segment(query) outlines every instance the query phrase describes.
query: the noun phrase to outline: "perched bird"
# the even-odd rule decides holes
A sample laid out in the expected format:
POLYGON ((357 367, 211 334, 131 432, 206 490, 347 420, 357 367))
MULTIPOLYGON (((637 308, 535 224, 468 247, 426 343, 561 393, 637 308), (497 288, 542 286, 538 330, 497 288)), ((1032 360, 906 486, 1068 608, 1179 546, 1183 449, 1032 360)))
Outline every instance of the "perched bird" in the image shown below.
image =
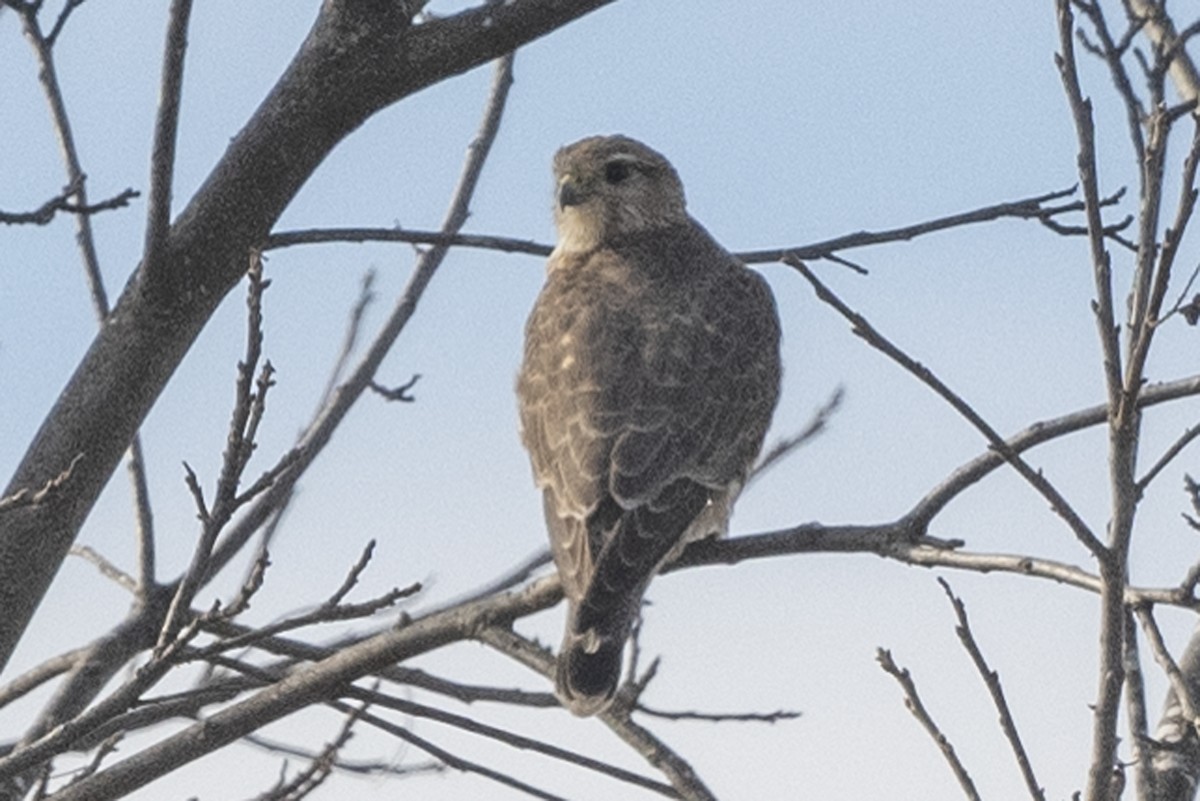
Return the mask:
POLYGON ((597 136, 564 147, 554 157, 556 246, 548 261, 546 282, 527 321, 523 363, 516 382, 523 439, 531 458, 536 484, 541 489, 552 550, 568 603, 566 631, 557 662, 556 691, 562 703, 578 716, 594 715, 608 707, 620 682, 622 654, 648 584, 662 564, 694 539, 724 534, 731 508, 759 452, 778 397, 780 373, 778 314, 767 283, 724 250, 686 211, 683 188, 675 169, 660 153, 625 136, 597 136))

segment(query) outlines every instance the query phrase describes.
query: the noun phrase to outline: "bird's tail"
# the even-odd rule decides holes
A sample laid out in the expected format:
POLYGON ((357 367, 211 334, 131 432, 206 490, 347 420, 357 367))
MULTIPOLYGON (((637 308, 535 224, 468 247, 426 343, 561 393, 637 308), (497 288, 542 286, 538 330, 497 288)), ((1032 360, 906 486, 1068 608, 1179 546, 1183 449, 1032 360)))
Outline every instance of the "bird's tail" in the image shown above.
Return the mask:
POLYGON ((556 691, 561 702, 576 715, 587 716, 601 712, 611 703, 620 682, 622 650, 640 610, 642 597, 651 578, 708 501, 708 489, 688 480, 681 480, 674 483, 653 502, 625 513, 597 559, 593 575, 583 598, 570 610, 566 632, 556 667, 556 691))
POLYGON ((595 628, 579 633, 573 625, 567 631, 557 660, 556 677, 556 694, 562 703, 574 714, 581 717, 594 715, 606 709, 612 701, 620 681, 622 652, 629 628, 622 636, 600 635, 595 628))

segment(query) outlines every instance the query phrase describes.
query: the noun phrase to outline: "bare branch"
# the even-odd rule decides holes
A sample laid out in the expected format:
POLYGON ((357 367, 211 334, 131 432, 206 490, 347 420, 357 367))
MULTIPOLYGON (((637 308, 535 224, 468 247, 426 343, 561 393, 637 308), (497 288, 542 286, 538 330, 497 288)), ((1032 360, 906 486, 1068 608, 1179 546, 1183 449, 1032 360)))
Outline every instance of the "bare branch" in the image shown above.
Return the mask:
POLYGON ((905 695, 905 706, 923 726, 942 752, 968 799, 972 801, 982 801, 969 774, 959 758, 951 742, 941 731, 921 702, 916 686, 908 670, 897 666, 891 654, 887 649, 879 648, 877 652, 877 660, 883 670, 894 677, 901 686, 905 695))
MULTIPOLYGON (((551 606, 561 598, 561 587, 556 577, 541 580, 518 592, 510 593, 418 619, 400 628, 390 629, 366 641, 342 650, 335 657, 295 672, 250 697, 218 711, 202 722, 166 737, 71 788, 61 791, 59 801, 107 801, 118 798, 187 762, 218 749, 297 710, 339 695, 348 683, 416 655, 476 635, 486 623, 506 621, 551 606)), ((39 763, 122 709, 166 672, 166 657, 148 663, 129 684, 39 741, 0 760, 0 781, 39 763)))
POLYGON ((177 633, 197 592, 210 576, 210 562, 219 534, 238 508, 249 499, 245 495, 239 496, 237 490, 246 467, 256 446, 255 437, 264 412, 266 395, 273 384, 273 369, 269 361, 264 363, 256 381, 253 376, 261 356, 262 335, 262 297, 270 282, 263 278, 261 256, 254 252, 249 260, 247 301, 248 317, 245 357, 239 362, 234 404, 220 474, 211 508, 206 510, 200 488, 194 473, 188 468, 188 484, 200 510, 201 530, 188 568, 176 585, 173 599, 162 626, 157 649, 162 650, 177 633))
POLYGON ((557 746, 479 722, 467 717, 391 696, 352 687, 345 692, 348 696, 409 715, 432 720, 503 743, 511 747, 530 751, 590 770, 633 786, 651 790, 667 796, 673 795, 669 786, 604 762, 557 746))
POLYGON ((393 606, 402 599, 410 597, 420 591, 422 585, 416 583, 404 588, 394 588, 378 597, 359 604, 342 604, 330 599, 311 612, 288 618, 248 631, 242 635, 219 641, 197 651, 197 656, 202 659, 221 652, 253 645, 264 638, 276 636, 281 633, 321 623, 366 618, 393 606))
MULTIPOLYGON (((647 730, 634 722, 630 716, 633 708, 627 685, 619 692, 617 702, 598 716, 613 732, 668 778, 680 798, 696 801, 715 801, 715 797, 685 759, 647 730)), ((550 652, 510 629, 490 626, 477 633, 478 638, 493 648, 552 681, 555 668, 554 657, 550 652)))
POLYGON ((726 722, 746 722, 774 724, 782 721, 797 719, 801 717, 803 713, 797 711, 781 710, 765 713, 710 713, 695 711, 668 711, 651 708, 639 702, 636 710, 649 716, 674 721, 697 721, 717 723, 726 722))
MULTIPOLYGON (((664 574, 699 565, 720 564, 729 565, 752 559, 769 558, 785 554, 814 553, 870 553, 911 565, 926 567, 946 567, 982 573, 1001 572, 1041 578, 1099 594, 1104 583, 1098 575, 1066 563, 1022 554, 978 553, 959 550, 963 542, 916 535, 911 523, 902 521, 873 526, 865 525, 826 526, 812 523, 760 534, 739 536, 720 540, 702 540, 689 545, 676 561, 663 566, 664 574)), ((1191 587, 1145 588, 1125 587, 1124 604, 1153 603, 1200 610, 1200 604, 1191 587)))
MULTIPOLYGON (((393 682, 407 685, 443 695, 465 703, 486 701, 538 708, 558 707, 558 702, 551 693, 463 684, 442 678, 417 669, 395 665, 390 665, 374 673, 377 677, 393 682)), ((368 638, 355 638, 332 645, 317 645, 277 636, 259 636, 260 631, 222 619, 203 621, 204 630, 221 637, 245 637, 255 648, 291 659, 315 662, 332 657, 341 649, 368 638)), ((481 595, 426 613, 431 614, 485 598, 481 595)))
MULTIPOLYGON (((996 450, 989 450, 958 468, 920 500, 905 517, 917 524, 927 524, 955 497, 1005 463, 1004 457, 996 450)), ((1018 453, 1065 435, 1107 422, 1108 416, 1108 404, 1101 404, 1051 419, 1035 422, 1006 440, 1008 448, 1018 453)), ((1138 409, 1145 409, 1157 404, 1200 394, 1200 375, 1183 379, 1145 386, 1138 395, 1138 409)))
POLYGON ((1121 372, 1121 359, 1114 312, 1110 256, 1104 244, 1104 227, 1100 212, 1101 207, 1094 139, 1095 132, 1090 100, 1084 98, 1077 74, 1073 33, 1074 21, 1069 0, 1056 0, 1059 26, 1061 52, 1056 59, 1075 123, 1079 147, 1078 167, 1082 186, 1097 297, 1094 307, 1101 341, 1110 408, 1116 409, 1122 397, 1121 372))
POLYGON ((49 500, 69 482, 76 468, 85 457, 84 453, 77 453, 65 469, 45 482, 42 486, 35 490, 27 488, 22 488, 0 499, 0 513, 23 507, 39 505, 49 500))
POLYGON ((1 709, 51 680, 73 669, 88 650, 86 646, 71 650, 47 660, 10 680, 6 685, 0 687, 0 709, 1 709))
POLYGON ((510 776, 469 760, 460 757, 437 746, 430 741, 402 727, 370 713, 364 713, 361 717, 364 722, 393 735, 438 759, 450 768, 479 775, 523 792, 533 797, 550 801, 568 801, 564 798, 544 791, 510 776))
POLYGON ((529 579, 541 568, 553 562, 549 548, 544 548, 531 555, 514 567, 502 574, 498 578, 478 589, 463 596, 455 598, 436 608, 440 610, 449 608, 481 599, 507 590, 529 579))
POLYGON ((53 47, 73 11, 83 4, 86 0, 66 0, 63 7, 60 12, 51 31, 46 38, 46 43, 48 47, 53 47))
POLYGON ((106 758, 117 751, 117 747, 123 738, 123 733, 118 732, 105 739, 99 746, 89 763, 85 766, 73 777, 67 787, 81 781, 96 772, 106 758))
POLYGON ((1161 50, 1164 59, 1169 65, 1169 73, 1180 96, 1189 101, 1194 101, 1200 98, 1200 74, 1183 45, 1189 37, 1195 35, 1195 24, 1188 27, 1181 35, 1176 33, 1174 25, 1162 5, 1154 0, 1128 0, 1128 5, 1144 22, 1144 29, 1147 35, 1161 50))
POLYGON ((131 592, 137 592, 139 588, 138 582, 126 572, 119 568, 106 558, 89 546, 83 545, 74 545, 71 550, 72 554, 92 563, 103 575, 116 583, 123 588, 131 592))
POLYGON ((416 398, 410 394, 410 390, 414 387, 421 377, 420 373, 414 375, 405 383, 393 388, 388 388, 381 385, 374 381, 369 382, 368 387, 388 401, 415 402, 416 398))
POLYGON ((1134 616, 1127 607, 1125 617, 1124 655, 1126 707, 1131 744, 1135 756, 1137 789, 1137 799, 1158 799, 1154 792, 1155 783, 1152 768, 1150 741, 1147 718, 1144 684, 1134 616))
POLYGON ((322 408, 328 403, 346 367, 358 341, 366 311, 377 297, 373 289, 375 278, 375 270, 366 270, 363 276, 358 297, 351 311, 343 339, 342 346, 331 370, 327 384, 322 392, 317 407, 322 408))
POLYGON ((391 228, 361 228, 330 228, 280 232, 271 234, 262 245, 264 251, 309 244, 383 242, 428 245, 443 247, 465 247, 545 257, 554 249, 552 245, 507 237, 391 228))
POLYGON ((112 316, 83 356, 1 493, 9 496, 24 487, 40 487, 81 451, 88 453, 88 463, 66 505, 28 507, 0 519, 0 587, 5 587, 5 615, 0 616, 0 664, 7 662, 65 555, 132 438, 187 351, 245 269, 245 254, 263 241, 306 180, 337 144, 381 109, 445 79, 496 58, 576 20, 612 0, 517 0, 499 5, 483 5, 420 25, 412 25, 413 2, 381 6, 352 2, 325 3, 295 57, 228 148, 171 225, 165 280, 149 286, 136 279, 128 283, 112 316))
POLYGON ((932 389, 973 425, 1028 483, 1046 499, 1054 510, 1067 524, 1078 540, 1100 558, 1106 551, 1105 546, 1097 539, 1088 526, 1056 488, 1039 471, 1034 469, 1016 452, 1010 449, 1004 439, 966 402, 925 367, 911 358, 880 333, 862 316, 848 307, 798 258, 787 256, 784 261, 803 275, 812 285, 818 297, 836 310, 851 323, 853 330, 869 344, 882 352, 932 389))
POLYGON ((1200 424, 1189 427, 1172 443, 1151 468, 1136 484, 1136 489, 1139 495, 1144 492, 1149 485, 1173 459, 1177 456, 1193 441, 1200 435, 1200 424))
MULTIPOLYGON (((1079 201, 1050 206, 1055 201, 1071 196, 1076 190, 1071 188, 983 207, 896 228, 877 231, 860 231, 813 243, 786 247, 737 252, 735 256, 745 264, 761 264, 779 262, 790 252, 804 259, 829 259, 850 266, 860 272, 865 270, 835 255, 840 251, 886 243, 908 241, 924 235, 957 227, 1003 219, 1035 219, 1062 234, 1083 233, 1085 229, 1073 229, 1055 222, 1062 215, 1083 210, 1084 204, 1079 201)), ((432 245, 440 247, 465 247, 545 257, 553 250, 553 245, 503 236, 438 232, 412 229, 355 227, 311 229, 273 233, 263 244, 264 251, 306 244, 380 242, 432 245)), ((1115 205, 1123 193, 1118 193, 1101 201, 1102 206, 1115 205)), ((1126 222, 1105 228, 1106 233, 1114 234, 1127 226, 1126 222)))
POLYGON ((164 49, 158 111, 156 120, 151 165, 150 185, 143 255, 140 271, 151 276, 163 267, 163 253, 168 239, 177 136, 188 28, 193 0, 172 0, 164 49))
POLYGON ((154 519, 151 505, 141 438, 140 434, 135 436, 130 445, 128 460, 128 471, 134 493, 135 527, 138 550, 137 556, 138 566, 137 584, 139 592, 144 600, 148 600, 156 585, 156 553, 154 519))
POLYGON ((1030 796, 1037 801, 1045 801, 1045 793, 1035 777, 1029 758, 1021 739, 1005 697, 998 673, 990 668, 971 630, 964 602, 954 594, 948 582, 939 576, 938 581, 951 603, 958 621, 956 632, 961 642, 984 681, 999 715, 1001 727, 1010 744, 1030 796))
MULTIPOLYGON (((399 766, 387 761, 375 761, 351 760, 339 755, 332 763, 333 768, 341 772, 369 776, 380 776, 397 777, 444 772, 445 764, 438 762, 428 762, 412 765, 399 766)), ((278 742, 256 735, 249 735, 242 740, 272 753, 279 753, 304 759, 308 761, 316 761, 320 754, 278 742)))
POLYGON ((761 457, 748 476, 744 486, 748 486, 768 470, 782 461, 824 431, 830 420, 839 407, 844 397, 844 388, 839 386, 825 403, 815 412, 810 420, 802 430, 795 434, 782 438, 773 444, 761 457))
POLYGON ((335 767, 339 753, 351 738, 353 727, 367 710, 369 705, 365 701, 360 706, 353 708, 346 715, 338 735, 319 752, 309 760, 310 764, 289 781, 285 782, 281 780, 274 788, 258 797, 259 801, 298 801, 308 796, 324 782, 335 767))
POLYGON ((48 225, 59 211, 84 216, 92 215, 102 212, 126 207, 132 199, 139 197, 140 193, 132 189, 126 189, 111 198, 95 203, 81 203, 73 199, 78 191, 78 186, 68 186, 63 192, 47 201, 33 211, 25 212, 7 212, 0 210, 0 223, 11 225, 27 224, 48 225))
POLYGON ((1132 608, 1141 625, 1156 661, 1166 674, 1177 702, 1180 706, 1182 718, 1194 729, 1200 730, 1200 717, 1197 712, 1197 707, 1187 682, 1178 665, 1167 649, 1150 607, 1141 603, 1132 608))

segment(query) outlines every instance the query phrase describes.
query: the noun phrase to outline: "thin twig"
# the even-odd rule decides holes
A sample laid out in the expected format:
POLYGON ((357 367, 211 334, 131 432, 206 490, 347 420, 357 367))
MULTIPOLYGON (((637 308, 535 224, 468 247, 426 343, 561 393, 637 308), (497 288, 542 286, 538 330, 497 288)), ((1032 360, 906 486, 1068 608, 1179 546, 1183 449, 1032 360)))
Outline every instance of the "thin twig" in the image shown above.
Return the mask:
POLYGON ((0 499, 0 513, 14 509, 29 506, 36 506, 51 498, 68 484, 73 474, 75 469, 84 458, 85 454, 77 453, 66 468, 36 489, 22 488, 0 499))
MULTIPOLYGON (((678 797, 692 801, 715 801, 715 797, 688 762, 678 753, 631 718, 632 704, 616 703, 598 716, 613 732, 668 778, 678 797)), ((482 642, 552 681, 555 669, 555 660, 550 652, 510 629, 491 626, 481 630, 477 635, 482 642)))
MULTIPOLYGON (((86 0, 66 0, 50 32, 46 38, 47 42, 47 46, 52 47, 61 33, 73 11, 83 4, 86 0)), ((36 5, 41 6, 40 1, 36 5)))
MULTIPOLYGON (((476 774, 545 801, 568 801, 562 797, 542 790, 508 775, 456 755, 444 749, 406 729, 369 712, 361 716, 362 721, 396 737, 422 750, 453 769, 476 774)), ((350 708, 339 702, 334 702, 334 707, 350 708)))
POLYGON ((503 592, 527 580, 541 568, 553 562, 549 548, 544 548, 537 551, 518 564, 487 584, 462 596, 458 596, 433 608, 433 611, 443 610, 503 592))
POLYGON ((359 294, 351 310, 339 352, 317 405, 318 409, 323 408, 329 401, 358 342, 367 309, 377 299, 373 288, 376 276, 375 269, 369 269, 364 273, 360 286, 359 294))
POLYGON ((467 717, 392 696, 351 686, 346 692, 346 696, 409 715, 436 721, 504 744, 517 749, 527 750, 589 770, 633 786, 654 791, 667 796, 672 795, 670 787, 657 781, 593 758, 555 745, 482 723, 467 717))
POLYGON ((813 415, 807 424, 798 433, 782 438, 773 444, 760 458, 749 474, 745 483, 744 489, 761 476, 823 432, 838 409, 845 395, 844 388, 839 385, 829 398, 813 415))
POLYGON ((1059 26, 1061 52, 1055 57, 1073 116, 1079 144, 1078 167, 1082 186, 1097 297, 1093 307, 1099 328, 1110 407, 1115 410, 1121 399, 1121 358, 1114 311, 1110 255, 1105 247, 1095 148, 1095 134, 1091 102, 1083 97, 1076 66, 1073 31, 1074 23, 1069 0, 1056 0, 1059 26))
POLYGON ((139 197, 140 193, 132 189, 126 189, 111 198, 95 203, 83 204, 72 199, 79 190, 74 186, 68 186, 63 192, 47 201, 36 209, 26 212, 6 212, 0 209, 0 224, 16 225, 25 224, 48 225, 59 211, 87 217, 104 211, 127 207, 132 199, 139 197))
POLYGON ((969 774, 959 758, 950 740, 943 734, 922 703, 915 684, 908 670, 897 666, 889 650, 882 648, 877 648, 877 660, 883 670, 896 679, 904 691, 906 707, 927 731, 943 754, 968 799, 972 801, 982 801, 969 774))
POLYGON ((168 239, 178 126, 181 101, 188 28, 193 0, 172 0, 169 13, 159 93, 159 105, 155 128, 151 162, 150 185, 143 255, 140 269, 143 277, 155 278, 162 268, 162 256, 168 239))
POLYGON ((315 624, 365 618, 392 607, 401 600, 413 596, 422 589, 418 582, 403 588, 394 588, 377 597, 361 603, 349 604, 327 601, 311 612, 287 618, 227 639, 216 642, 197 651, 198 658, 207 658, 221 652, 254 645, 262 639, 275 636, 284 632, 307 627, 315 624))
MULTIPOLYGON (((926 525, 952 500, 1006 462, 1003 456, 995 450, 989 450, 955 469, 949 476, 926 494, 905 517, 918 525, 926 525)), ((1108 404, 1100 404, 1054 418, 1035 422, 1005 440, 1009 450, 1022 452, 1036 446, 1078 431, 1108 422, 1108 404)), ((1157 384, 1146 385, 1138 395, 1138 409, 1145 409, 1158 404, 1200 394, 1200 375, 1157 384)))
MULTIPOLYGON (((390 665, 375 672, 378 677, 396 683, 407 685, 452 698, 463 703, 485 701, 537 708, 547 708, 560 706, 551 693, 465 684, 448 680, 417 669, 396 665, 390 665)), ((294 660, 317 662, 335 655, 342 649, 370 637, 356 637, 330 645, 316 645, 275 635, 261 637, 258 630, 226 620, 205 620, 203 626, 205 631, 220 637, 245 637, 258 649, 294 660)), ((469 603, 479 599, 473 598, 460 603, 469 603)))
MULTIPOLYGON (((376 776, 399 777, 444 772, 446 766, 439 762, 426 762, 413 765, 402 766, 383 761, 351 760, 339 755, 332 762, 333 767, 340 772, 365 776, 376 776)), ((293 756, 309 761, 315 761, 321 755, 308 750, 279 742, 257 735, 250 735, 241 740, 269 752, 293 756)))
POLYGON ((951 603, 958 621, 956 633, 988 689, 998 713, 1001 727, 1010 744, 1030 796, 1037 801, 1045 801, 1045 793, 1036 778, 1007 701, 997 672, 990 668, 971 630, 964 602, 954 594, 949 584, 945 579, 938 577, 938 581, 951 603))
MULTIPOLYGON (((255 437, 265 409, 265 398, 273 382, 273 369, 269 361, 264 363, 256 381, 253 376, 261 356, 262 340, 262 299, 270 283, 262 276, 262 258, 256 253, 249 259, 247 300, 248 315, 245 357, 238 364, 234 406, 231 416, 221 468, 211 508, 206 507, 198 481, 191 469, 187 469, 188 486, 196 500, 202 526, 189 566, 176 585, 171 603, 162 625, 157 650, 163 649, 177 633, 197 593, 211 575, 210 562, 219 534, 238 508, 248 500, 245 493, 239 496, 237 490, 246 467, 256 446, 255 437)), ((255 494, 263 490, 253 487, 255 494)))
POLYGON ((353 728, 370 706, 364 701, 359 707, 354 707, 348 712, 336 737, 309 760, 309 765, 289 781, 281 781, 271 790, 259 796, 259 801, 298 801, 311 795, 317 788, 323 784, 335 767, 339 754, 352 737, 353 728))
MULTIPOLYGON (((232 559, 290 495, 295 484, 327 444, 338 426, 371 383, 380 365, 415 312, 420 299, 448 252, 447 247, 434 247, 422 253, 410 279, 389 317, 349 377, 335 389, 327 404, 319 410, 297 446, 288 474, 264 493, 253 506, 245 510, 237 524, 231 527, 213 553, 211 560, 212 570, 219 570, 232 559)), ((452 196, 443 227, 444 233, 452 235, 458 232, 468 217, 470 203, 491 146, 497 134, 512 79, 513 55, 509 54, 496 62, 496 72, 479 131, 469 147, 461 176, 452 196)))
POLYGON ((1174 658, 1170 655, 1153 615, 1151 607, 1145 604, 1139 604, 1132 608, 1141 625, 1156 661, 1164 671, 1181 709, 1181 716, 1194 729, 1200 732, 1200 717, 1197 713, 1197 707, 1187 682, 1174 658))
POLYGON ((698 721, 715 723, 730 722, 744 722, 773 724, 783 721, 801 718, 803 713, 797 711, 779 710, 767 713, 710 713, 695 711, 670 711, 655 709, 639 703, 635 709, 640 712, 649 716, 672 721, 698 721))
POLYGON ((818 297, 836 310, 852 325, 854 332, 932 389, 963 417, 970 422, 1034 489, 1046 499, 1054 510, 1066 523, 1077 539, 1095 555, 1100 556, 1107 552, 1105 547, 1064 497, 1040 471, 1033 468, 1015 451, 1009 448, 1005 440, 971 406, 927 368, 914 360, 879 332, 861 315, 851 309, 816 276, 799 258, 788 256, 783 261, 803 275, 813 287, 818 297))
POLYGON ((1139 495, 1144 492, 1149 485, 1166 466, 1176 457, 1193 441, 1200 435, 1200 423, 1185 430, 1159 458, 1147 473, 1136 482, 1136 489, 1139 495))
POLYGON ((123 588, 135 594, 139 588, 139 583, 126 572, 122 570, 90 546, 76 544, 71 547, 70 553, 81 558, 93 564, 103 576, 113 581, 123 588))
POLYGON ((14 677, 6 684, 0 687, 0 709, 1 709, 57 677, 73 669, 85 655, 88 650, 87 645, 68 651, 46 660, 25 672, 14 677))

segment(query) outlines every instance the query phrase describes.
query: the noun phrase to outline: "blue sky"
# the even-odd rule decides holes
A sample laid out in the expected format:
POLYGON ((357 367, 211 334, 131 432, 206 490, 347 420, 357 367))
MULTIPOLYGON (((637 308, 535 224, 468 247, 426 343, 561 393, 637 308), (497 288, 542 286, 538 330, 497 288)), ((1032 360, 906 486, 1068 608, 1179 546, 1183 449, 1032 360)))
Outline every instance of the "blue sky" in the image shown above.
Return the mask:
MULTIPOLYGON (((626 132, 667 153, 683 177, 692 213, 732 250, 803 244, 862 229, 882 229, 1075 184, 1074 133, 1052 58, 1058 41, 1051 1, 797 4, 622 0, 519 52, 508 110, 465 230, 551 241, 549 159, 558 146, 592 133, 626 132)), ((987 797, 1014 797, 1022 788, 981 683, 955 640, 952 614, 932 573, 866 556, 818 555, 676 573, 653 584, 643 646, 664 663, 645 700, 656 707, 718 711, 800 709, 802 719, 773 726, 651 723, 724 798, 953 799, 961 795, 935 748, 904 709, 898 687, 873 662, 877 645, 908 667, 987 797)), ((369 538, 380 541, 360 597, 420 579, 429 587, 415 607, 434 605, 485 582, 544 543, 540 506, 518 438, 512 389, 524 320, 543 277, 539 258, 466 250, 449 256, 379 378, 397 384, 420 372, 414 405, 365 399, 303 483, 252 619, 266 621, 332 592, 369 538)), ((1102 400, 1086 246, 1025 222, 999 222, 846 254, 871 270, 866 278, 827 263, 817 269, 843 298, 969 400, 1002 433, 1102 400)), ((732 531, 749 534, 809 521, 871 523, 894 519, 985 443, 940 400, 866 345, 785 266, 763 265, 784 319, 786 383, 771 437, 796 431, 839 384, 847 397, 829 432, 758 483, 740 502, 732 531)), ((1084 784, 1095 683, 1095 599, 1045 582, 940 571, 966 599, 982 647, 1000 673, 1048 796, 1067 797, 1084 784)), ((486 95, 491 70, 482 67, 378 114, 332 153, 285 213, 277 230, 340 225, 429 228, 438 225, 486 95)), ((68 220, 0 232, 0 472, 10 473, 95 329, 68 220)), ((80 7, 58 46, 59 69, 93 200, 146 185, 165 9, 127 0, 105 0, 80 7)), ((256 465, 261 470, 292 441, 317 402, 365 270, 376 270, 378 300, 367 323, 380 323, 414 262, 407 246, 342 245, 294 248, 269 254, 265 352, 278 371, 256 465)), ((191 25, 175 193, 177 212, 202 181, 301 43, 319 4, 197 4, 191 25)), ((167 389, 144 427, 164 577, 185 566, 196 526, 180 463, 186 460, 209 486, 215 481, 244 333, 243 292, 232 292, 167 389)), ((0 156, 0 209, 33 208, 65 183, 32 60, 12 11, 0 16, 0 115, 9 145, 0 156)), ((1029 487, 1000 473, 950 505, 931 533, 966 539, 973 550, 1035 553, 1088 566, 1084 552, 1029 487)), ((81 560, 69 559, 9 669, 15 673, 120 619, 128 599, 81 560)), ((1174 583, 1197 557, 1194 537, 1179 523, 1188 453, 1149 492, 1133 564, 1137 583, 1174 583)), ((1035 452, 1033 459, 1099 530, 1106 519, 1104 435, 1093 430, 1035 452)), ((276 763, 242 747, 209 759, 138 794, 136 798, 249 796, 268 785, 276 763)), ((418 733, 576 799, 613 798, 614 784, 417 721, 418 733)), ((466 712, 634 766, 638 764, 600 725, 553 710, 519 713, 481 708, 466 712)), ((342 779, 323 797, 455 799, 519 797, 482 780, 455 775, 390 782, 342 779)), ((114 297, 137 262, 145 200, 94 221, 108 286, 114 297)), ((1133 180, 1121 112, 1097 64, 1082 70, 1097 107, 1105 189, 1133 180)), ((119 472, 79 539, 126 567, 134 563, 127 488, 119 472)), ((433 654, 418 663, 463 680, 542 688, 536 677, 475 645, 433 654)), ((1191 329, 1167 328, 1149 371, 1156 381, 1196 372, 1191 329)), ((1195 418, 1198 404, 1191 400, 1147 416, 1147 464, 1195 418)), ((306 712, 270 732, 318 745, 337 731, 332 716, 306 712)), ((420 757, 363 733, 353 753, 418 761, 420 757)), ((522 630, 556 642, 561 609, 522 624, 522 630)), ((1163 612, 1172 645, 1183 646, 1191 618, 1163 612)), ((1150 703, 1156 709, 1166 685, 1148 665, 1150 703)), ((432 2, 435 13, 467 5, 432 2)))

